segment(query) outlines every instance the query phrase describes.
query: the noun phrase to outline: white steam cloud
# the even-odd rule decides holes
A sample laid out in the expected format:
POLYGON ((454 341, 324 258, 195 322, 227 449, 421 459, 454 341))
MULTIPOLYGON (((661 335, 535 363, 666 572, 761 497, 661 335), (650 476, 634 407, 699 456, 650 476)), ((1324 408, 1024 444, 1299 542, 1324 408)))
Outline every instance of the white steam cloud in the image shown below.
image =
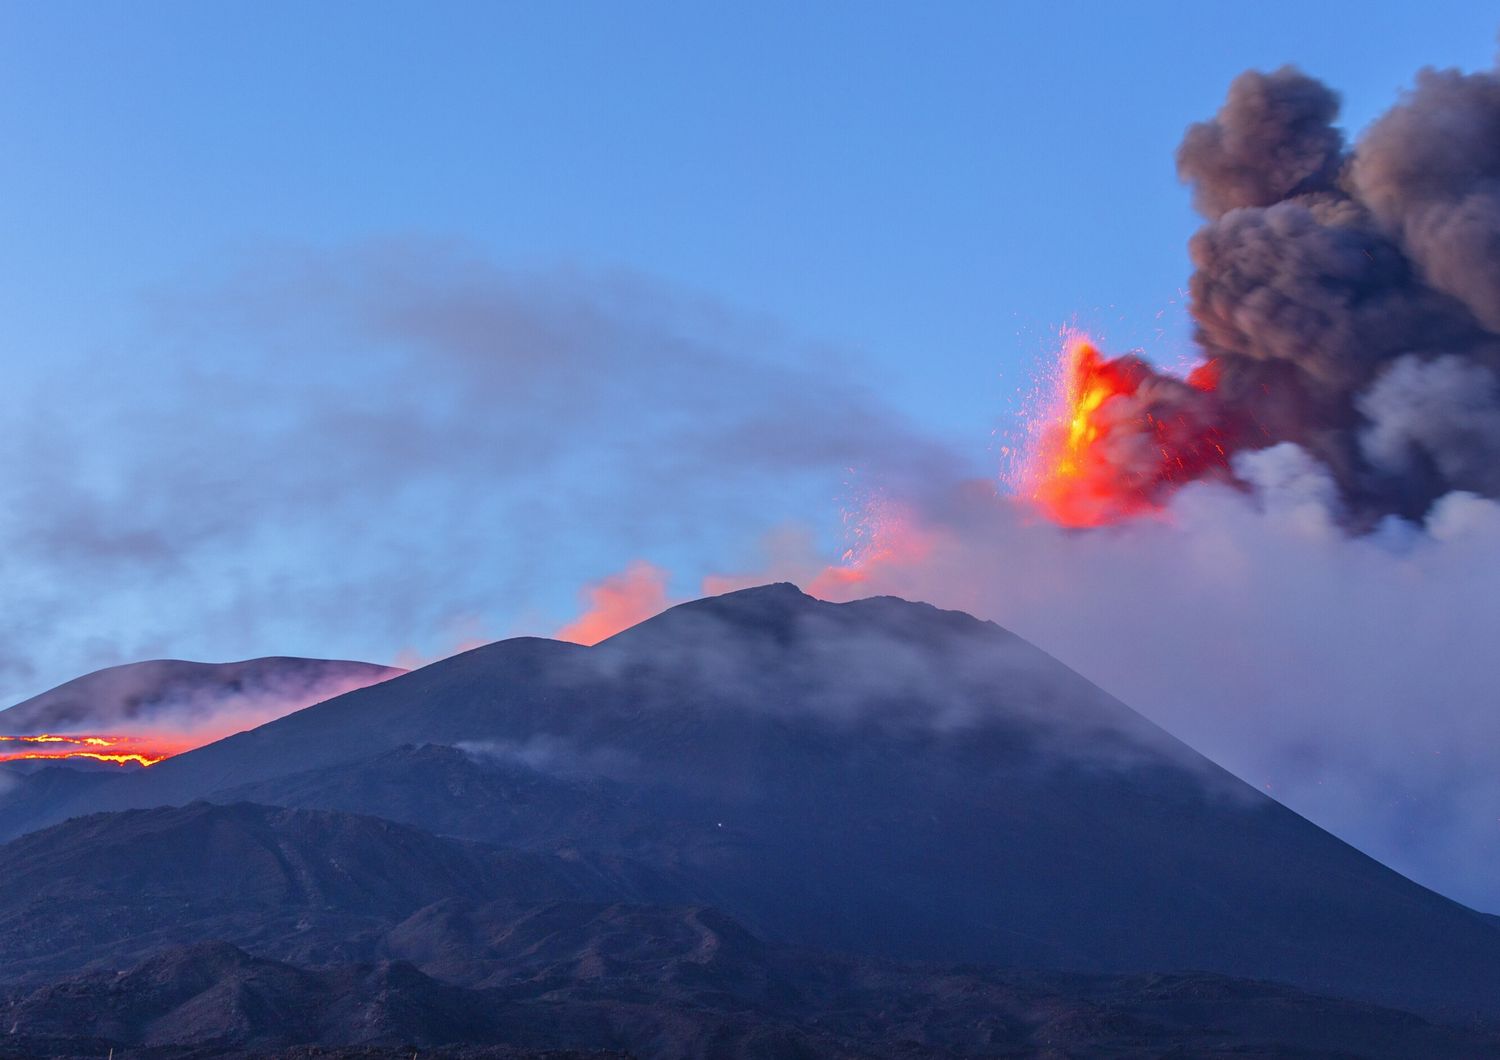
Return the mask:
POLYGON ((1500 859, 1500 774, 1492 762, 1500 733, 1490 646, 1500 641, 1500 504, 1460 492, 1440 499, 1422 526, 1391 519, 1366 536, 1350 537, 1340 528, 1335 489, 1329 474, 1297 447, 1285 445, 1242 457, 1235 469, 1251 491, 1201 483, 1182 490, 1161 517, 1079 532, 1040 520, 1026 504, 971 485, 954 489, 946 505, 881 514, 883 543, 852 568, 828 568, 809 549, 794 555, 781 534, 769 571, 709 581, 717 591, 774 577, 796 580, 828 599, 894 594, 988 617, 1041 646, 1236 774, 1402 872, 1479 908, 1500 908, 1500 886, 1485 868, 1500 859))

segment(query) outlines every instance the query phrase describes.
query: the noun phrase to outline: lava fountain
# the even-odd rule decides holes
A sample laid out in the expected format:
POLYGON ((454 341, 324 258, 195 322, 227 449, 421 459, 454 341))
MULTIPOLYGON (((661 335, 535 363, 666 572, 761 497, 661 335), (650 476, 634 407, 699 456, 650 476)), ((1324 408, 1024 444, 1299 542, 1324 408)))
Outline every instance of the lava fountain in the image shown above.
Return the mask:
POLYGON ((1018 494, 1031 500, 1049 519, 1068 527, 1096 527, 1159 510, 1172 491, 1189 481, 1228 471, 1224 418, 1214 395, 1216 376, 1211 362, 1199 366, 1185 381, 1159 372, 1135 354, 1107 359, 1089 337, 1068 334, 1052 385, 1053 397, 1031 416, 1028 432, 1033 442, 1011 485, 1018 494))

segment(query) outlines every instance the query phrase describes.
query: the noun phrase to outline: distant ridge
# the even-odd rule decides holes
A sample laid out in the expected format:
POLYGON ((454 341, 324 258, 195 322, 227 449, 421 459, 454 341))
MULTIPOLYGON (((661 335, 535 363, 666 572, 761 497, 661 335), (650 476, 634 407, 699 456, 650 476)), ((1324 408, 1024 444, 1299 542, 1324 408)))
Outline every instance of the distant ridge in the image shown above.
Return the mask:
POLYGON ((280 714, 407 672, 398 668, 354 661, 283 657, 267 657, 227 663, 207 663, 168 659, 144 661, 106 668, 79 677, 0 711, 0 733, 27 734, 42 732, 111 731, 114 725, 130 732, 141 726, 172 724, 179 728, 211 724, 217 715, 248 716, 261 712, 258 721, 269 720, 272 706, 284 706, 280 714))

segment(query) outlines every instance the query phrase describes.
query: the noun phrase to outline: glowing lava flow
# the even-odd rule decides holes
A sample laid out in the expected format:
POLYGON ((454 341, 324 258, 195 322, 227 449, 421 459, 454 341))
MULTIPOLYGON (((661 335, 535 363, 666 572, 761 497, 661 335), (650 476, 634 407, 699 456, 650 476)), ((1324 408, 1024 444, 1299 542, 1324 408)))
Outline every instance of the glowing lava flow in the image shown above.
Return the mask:
POLYGON ((61 761, 82 759, 123 766, 132 764, 144 767, 151 766, 185 749, 177 743, 138 737, 87 735, 64 735, 45 733, 32 735, 0 735, 0 763, 15 761, 61 761), (6 745, 21 745, 13 748, 6 745))
POLYGON ((1030 416, 1031 449, 1012 484, 1016 492, 1031 499, 1051 520, 1068 527, 1095 527, 1158 509, 1171 489, 1227 467, 1221 412, 1214 395, 1218 375, 1212 362, 1198 366, 1186 381, 1160 373, 1133 354, 1107 360, 1087 337, 1068 336, 1051 404, 1030 416))

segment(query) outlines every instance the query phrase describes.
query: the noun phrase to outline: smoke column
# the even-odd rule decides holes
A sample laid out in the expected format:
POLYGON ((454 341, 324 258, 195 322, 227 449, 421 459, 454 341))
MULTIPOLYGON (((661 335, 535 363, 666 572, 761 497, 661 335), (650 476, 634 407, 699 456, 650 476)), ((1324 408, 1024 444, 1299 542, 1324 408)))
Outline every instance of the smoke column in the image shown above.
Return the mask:
POLYGON ((1456 490, 1500 496, 1500 112, 1500 77, 1425 70, 1411 91, 1349 148, 1336 125, 1339 97, 1318 81, 1288 66, 1270 73, 1248 72, 1235 79, 1218 114, 1187 129, 1176 164, 1206 222, 1189 243, 1191 311, 1204 362, 1183 382, 1129 356, 1110 361, 1074 355, 1069 386, 1085 397, 1098 379, 1109 383, 1103 400, 1087 410, 1074 403, 1068 420, 1086 417, 1094 436, 1084 464, 1061 476, 1042 466, 1032 492, 1060 522, 1089 526, 1160 504, 1183 483, 1204 478, 1232 479, 1232 454, 1294 442, 1331 470, 1349 529, 1367 530, 1387 514, 1420 519, 1441 496, 1456 490))

